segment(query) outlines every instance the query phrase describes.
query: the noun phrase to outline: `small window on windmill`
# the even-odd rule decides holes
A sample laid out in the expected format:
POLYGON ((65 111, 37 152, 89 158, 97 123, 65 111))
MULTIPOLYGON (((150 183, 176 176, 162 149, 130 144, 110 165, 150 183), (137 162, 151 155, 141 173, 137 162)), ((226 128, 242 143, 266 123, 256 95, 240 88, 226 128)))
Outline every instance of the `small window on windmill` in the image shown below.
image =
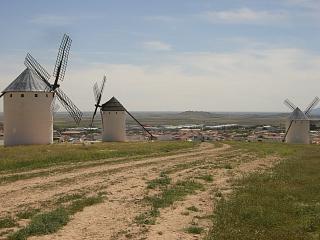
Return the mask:
POLYGON ((12 94, 10 94, 10 98, 12 98, 12 94))
POLYGON ((24 96, 24 94, 21 94, 22 99, 24 96))
POLYGON ((34 94, 34 97, 38 97, 38 94, 34 94))
POLYGON ((109 114, 110 116, 110 111, 109 114))
POLYGON ((117 112, 116 113, 117 115, 117 112))
POLYGON ((46 94, 46 97, 48 97, 48 94, 46 94))

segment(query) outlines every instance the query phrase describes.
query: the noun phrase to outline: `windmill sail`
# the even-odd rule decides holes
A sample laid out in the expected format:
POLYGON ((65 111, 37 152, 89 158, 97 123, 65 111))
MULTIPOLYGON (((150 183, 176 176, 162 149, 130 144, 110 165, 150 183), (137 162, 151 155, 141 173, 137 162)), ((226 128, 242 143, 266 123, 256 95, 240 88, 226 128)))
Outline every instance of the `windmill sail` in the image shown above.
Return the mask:
POLYGON ((306 115, 309 116, 311 112, 318 103, 319 103, 320 99, 317 97, 316 96, 306 109, 305 112, 306 115))
POLYGON ((99 97, 99 88, 97 83, 95 83, 93 87, 94 97, 95 97, 95 101, 97 104, 99 97))
POLYGON ((297 107, 288 99, 287 98, 284 102, 284 104, 290 108, 290 109, 295 110, 297 107))
POLYGON ((106 80, 106 76, 104 76, 100 89, 99 88, 97 83, 94 84, 93 89, 94 94, 96 101, 95 108, 92 118, 90 126, 92 127, 93 126, 93 122, 96 114, 97 112, 97 110, 100 105, 101 99, 105 84, 106 80))
POLYGON ((24 63, 26 67, 32 70, 45 82, 48 87, 48 90, 51 90, 51 84, 49 83, 50 75, 35 59, 31 56, 28 52, 24 63))
POLYGON ((71 39, 68 35, 64 34, 59 50, 55 66, 54 70, 53 75, 55 79, 53 86, 54 89, 58 87, 59 87, 58 81, 63 81, 67 65, 68 58, 70 50, 72 40, 71 39))
POLYGON ((60 108, 60 105, 56 104, 56 97, 57 99, 56 95, 55 95, 51 104, 51 110, 53 114, 57 112, 60 108))
POLYGON ((82 113, 71 100, 72 99, 68 98, 66 94, 59 88, 58 87, 55 91, 56 94, 60 102, 68 112, 70 116, 74 119, 75 122, 79 125, 80 122, 82 118, 82 113))
POLYGON ((126 109, 125 110, 129 116, 137 122, 150 136, 151 140, 155 138, 154 137, 151 132, 144 127, 130 112, 126 109))

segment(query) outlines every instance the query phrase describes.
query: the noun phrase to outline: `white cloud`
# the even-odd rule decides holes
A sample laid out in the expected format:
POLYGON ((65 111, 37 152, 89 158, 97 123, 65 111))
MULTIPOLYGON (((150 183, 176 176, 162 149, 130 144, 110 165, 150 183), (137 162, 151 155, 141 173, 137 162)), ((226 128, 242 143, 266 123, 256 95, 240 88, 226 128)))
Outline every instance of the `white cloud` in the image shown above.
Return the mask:
POLYGON ((172 50, 172 46, 170 44, 159 41, 147 41, 149 42, 144 42, 143 45, 145 49, 159 51, 167 51, 172 50))
POLYGON ((212 23, 240 23, 261 24, 282 21, 287 19, 287 14, 284 12, 273 12, 269 11, 253 10, 249 8, 240 8, 240 9, 220 11, 207 11, 201 14, 200 17, 212 23))
POLYGON ((216 53, 212 52, 196 53, 170 54, 160 63, 150 62, 143 65, 125 64, 99 64, 89 68, 78 69, 68 73, 68 80, 63 83, 63 87, 70 96, 81 109, 90 110, 94 103, 91 89, 93 82, 87 80, 94 79, 100 80, 106 71, 108 80, 104 96, 104 102, 111 96, 116 96, 130 110, 163 110, 195 110, 218 111, 286 111, 287 109, 282 103, 284 99, 288 97, 298 105, 304 108, 317 94, 320 87, 320 56, 305 51, 301 49, 287 48, 257 49, 226 53, 216 53), (75 83, 78 87, 77 91, 73 91, 75 83))
MULTIPOLYGON (((67 70, 66 79, 60 86, 81 110, 92 110, 94 105, 92 86, 95 81, 101 81, 103 75, 107 72, 107 82, 103 102, 115 95, 130 111, 141 110, 157 111, 176 110, 236 111, 286 111, 287 109, 282 103, 284 99, 288 98, 303 108, 319 93, 320 85, 320 56, 302 49, 290 48, 261 48, 219 53, 213 52, 169 53, 162 57, 161 61, 157 58, 144 64, 110 64, 102 63, 91 65, 77 66, 75 59, 67 70)), ((7 67, 5 62, 0 62, 3 68, 11 67, 7 74, 0 74, 2 88, 9 84, 24 68, 17 68, 16 62, 9 62, 7 67)))

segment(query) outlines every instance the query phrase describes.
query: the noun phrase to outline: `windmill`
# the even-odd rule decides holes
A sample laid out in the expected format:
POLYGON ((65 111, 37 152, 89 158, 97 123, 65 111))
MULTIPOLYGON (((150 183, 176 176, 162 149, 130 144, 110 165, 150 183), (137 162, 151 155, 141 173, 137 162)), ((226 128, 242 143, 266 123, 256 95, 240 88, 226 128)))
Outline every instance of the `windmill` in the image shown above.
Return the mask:
POLYGON ((102 129, 103 127, 102 140, 105 141, 126 141, 125 125, 126 113, 133 119, 149 134, 151 139, 155 138, 154 137, 151 132, 146 129, 115 97, 113 97, 105 103, 101 105, 100 104, 103 92, 104 87, 106 82, 106 76, 104 76, 101 86, 99 88, 97 83, 94 84, 93 89, 95 100, 96 101, 95 108, 92 118, 90 127, 92 127, 95 116, 97 112, 98 108, 100 108, 101 117, 102 121, 102 129))
POLYGON ((32 70, 40 77, 50 90, 52 92, 55 94, 60 102, 74 120, 78 126, 82 117, 82 113, 71 100, 62 90, 59 83, 64 80, 65 73, 67 65, 70 48, 72 40, 68 35, 64 34, 63 38, 61 42, 56 61, 53 74, 54 79, 54 83, 50 85, 49 78, 50 80, 50 75, 32 56, 28 53, 25 59, 25 63, 26 67, 32 70))
POLYGON ((54 99, 57 98, 68 112, 73 118, 78 125, 82 116, 81 111, 73 103, 61 89, 59 84, 63 79, 65 74, 71 43, 70 37, 65 34, 63 37, 58 53, 53 75, 54 79, 53 85, 49 82, 50 78, 50 74, 28 53, 24 63, 27 68, 6 88, 2 92, 0 97, 4 96, 4 145, 7 146, 27 144, 49 144, 53 142, 53 113, 55 110, 54 103, 54 99))
POLYGON ((283 140, 284 141, 288 143, 294 143, 309 144, 310 142, 310 136, 309 132, 310 128, 310 116, 311 112, 318 103, 320 100, 318 97, 315 97, 311 103, 308 106, 304 112, 294 105, 290 100, 286 99, 283 103, 290 108, 293 112, 291 114, 288 118, 286 124, 286 131, 283 140))

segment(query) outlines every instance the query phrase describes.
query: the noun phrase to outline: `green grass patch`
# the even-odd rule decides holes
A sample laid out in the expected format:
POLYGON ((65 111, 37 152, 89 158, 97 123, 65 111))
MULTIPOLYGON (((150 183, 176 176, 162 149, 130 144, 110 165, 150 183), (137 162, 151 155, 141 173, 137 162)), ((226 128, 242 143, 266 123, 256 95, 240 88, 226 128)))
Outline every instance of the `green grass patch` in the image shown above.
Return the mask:
MULTIPOLYGON (((193 167, 202 165, 206 163, 207 159, 201 159, 203 160, 198 160, 191 162, 177 164, 173 166, 169 169, 165 170, 164 173, 167 174, 173 173, 183 170, 188 169, 193 167)), ((207 168, 207 167, 208 166, 204 167, 207 168)))
POLYGON ((214 141, 213 144, 216 148, 220 148, 224 145, 220 142, 214 141))
POLYGON ((11 217, 7 217, 3 218, 0 218, 0 229, 3 228, 8 228, 16 226, 16 221, 11 217))
POLYGON ((102 196, 98 196, 96 197, 88 197, 81 199, 75 201, 68 207, 67 208, 68 213, 72 215, 83 210, 85 207, 97 204, 102 202, 103 201, 103 197, 102 196))
POLYGON ((228 164, 224 164, 223 167, 223 168, 228 169, 232 169, 233 168, 231 164, 227 163, 228 164))
POLYGON ((18 212, 16 215, 19 219, 29 219, 38 213, 39 213, 40 209, 30 209, 32 208, 28 209, 18 212))
POLYGON ((195 193, 195 191, 204 189, 202 184, 191 180, 185 181, 180 181, 171 186, 162 189, 162 190, 158 195, 150 197, 146 197, 145 199, 150 206, 151 206, 151 210, 138 215, 135 219, 138 224, 142 224, 151 225, 155 224, 156 219, 160 214, 159 209, 167 207, 171 205, 176 201, 182 200, 187 195, 195 193))
POLYGON ((146 225, 154 225, 157 217, 160 215, 159 209, 152 208, 150 211, 146 212, 143 213, 135 217, 135 221, 139 224, 146 225))
POLYGON ((164 155, 174 151, 195 147, 199 144, 197 143, 178 141, 173 141, 169 142, 137 142, 115 143, 97 143, 85 146, 80 144, 79 145, 71 144, 36 145, 30 146, 0 147, 0 171, 8 171, 27 170, 47 167, 56 165, 94 160, 122 157, 127 157, 151 155, 164 155))
POLYGON ((206 174, 204 175, 198 176, 195 178, 200 179, 201 179, 208 182, 212 182, 213 180, 213 179, 212 175, 206 174))
POLYGON ((86 197, 74 201, 68 206, 64 207, 60 207, 51 211, 37 214, 32 217, 30 223, 25 227, 9 235, 8 240, 24 240, 30 236, 50 234, 56 232, 68 223, 71 215, 73 215, 77 212, 82 211, 85 207, 93 205, 102 202, 103 198, 100 196, 95 197, 86 197))
POLYGON ((148 197, 147 199, 155 209, 167 207, 171 205, 175 202, 183 199, 187 195, 195 193, 196 190, 202 190, 204 186, 200 183, 195 181, 188 180, 186 181, 180 181, 175 184, 172 186, 163 190, 159 195, 151 197, 148 197))
POLYGON ((186 228, 185 231, 186 232, 192 234, 200 234, 205 230, 201 227, 197 226, 190 226, 186 228))
POLYGON ((187 210, 195 212, 198 212, 200 210, 198 208, 194 206, 189 206, 191 207, 187 207, 187 210))
POLYGON ((159 178, 154 179, 152 180, 147 183, 147 188, 150 189, 155 189, 160 187, 164 187, 170 184, 171 183, 171 179, 166 174, 162 173, 161 173, 159 178))
POLYGON ((59 204, 68 202, 80 199, 84 197, 84 195, 79 193, 74 193, 72 194, 64 195, 60 197, 56 200, 55 204, 59 204))
POLYGON ((256 239, 263 240, 272 240, 276 239, 287 240, 296 239, 307 240, 320 239, 320 150, 319 146, 313 145, 291 145, 279 143, 241 143, 238 142, 230 144, 234 147, 255 154, 259 157, 265 157, 271 155, 278 155, 285 159, 275 167, 272 172, 268 172, 255 174, 238 181, 240 187, 227 200, 222 198, 218 203, 213 218, 214 226, 208 235, 207 240, 230 240, 241 239, 252 240, 256 239))

